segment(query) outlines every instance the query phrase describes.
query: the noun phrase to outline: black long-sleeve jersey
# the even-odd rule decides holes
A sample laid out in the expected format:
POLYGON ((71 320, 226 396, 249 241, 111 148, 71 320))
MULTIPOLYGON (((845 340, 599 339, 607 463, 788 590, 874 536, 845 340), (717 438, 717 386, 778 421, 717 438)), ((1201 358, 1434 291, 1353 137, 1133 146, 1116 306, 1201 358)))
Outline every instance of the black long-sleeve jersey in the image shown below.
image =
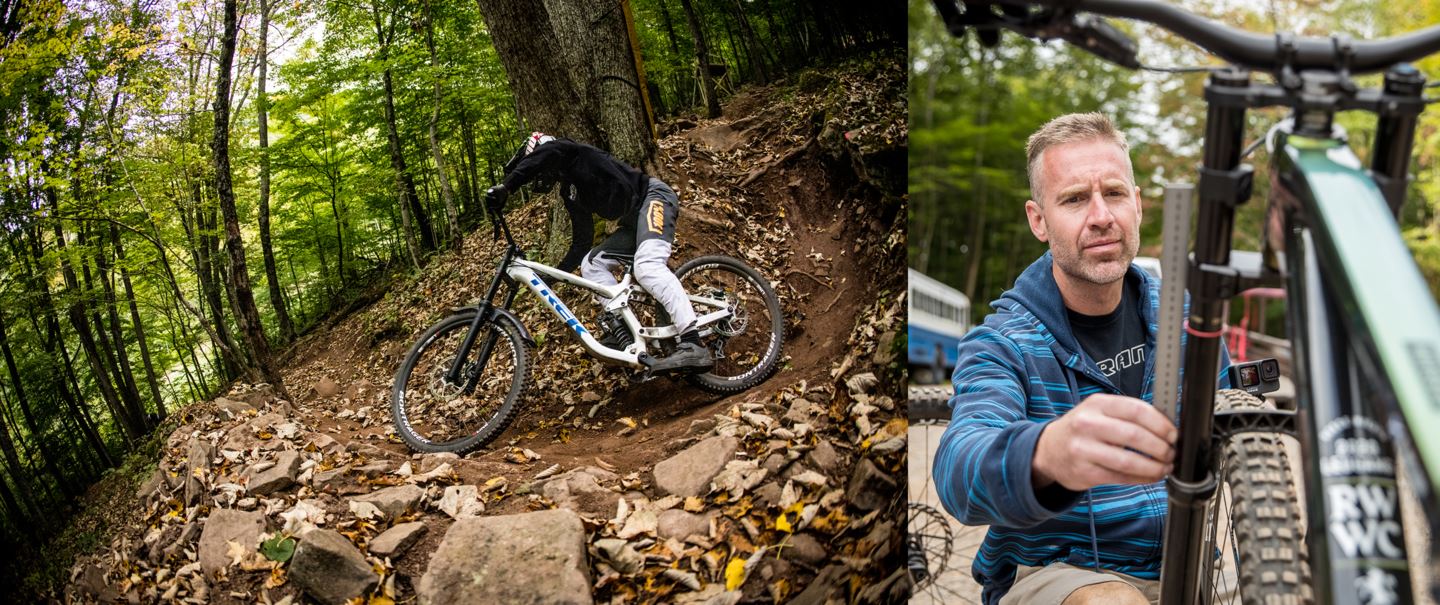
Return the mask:
POLYGON ((638 211, 649 180, 643 173, 598 148, 566 139, 556 139, 535 147, 533 151, 521 159, 502 182, 507 191, 513 191, 542 176, 552 176, 560 185, 560 194, 572 222, 572 241, 569 251, 557 267, 570 272, 578 266, 593 243, 594 224, 592 214, 611 220, 634 216, 638 211))

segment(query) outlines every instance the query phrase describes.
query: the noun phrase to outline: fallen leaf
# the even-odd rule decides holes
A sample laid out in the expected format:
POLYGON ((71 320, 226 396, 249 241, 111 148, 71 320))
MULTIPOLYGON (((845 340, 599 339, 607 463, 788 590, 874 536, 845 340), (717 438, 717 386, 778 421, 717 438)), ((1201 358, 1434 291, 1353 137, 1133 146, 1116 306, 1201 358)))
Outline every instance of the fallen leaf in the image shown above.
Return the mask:
MULTIPOLYGON (((261 543, 260 552, 268 559, 273 561, 284 562, 288 561, 293 555, 296 546, 296 542, 293 538, 278 533, 277 535, 261 543)), ((280 584, 284 584, 283 575, 280 584)), ((269 586, 267 581, 267 586, 272 587, 280 585, 269 586)))
POLYGON ((741 586, 745 579, 745 560, 737 557, 731 559, 725 568, 726 590, 735 590, 741 586))

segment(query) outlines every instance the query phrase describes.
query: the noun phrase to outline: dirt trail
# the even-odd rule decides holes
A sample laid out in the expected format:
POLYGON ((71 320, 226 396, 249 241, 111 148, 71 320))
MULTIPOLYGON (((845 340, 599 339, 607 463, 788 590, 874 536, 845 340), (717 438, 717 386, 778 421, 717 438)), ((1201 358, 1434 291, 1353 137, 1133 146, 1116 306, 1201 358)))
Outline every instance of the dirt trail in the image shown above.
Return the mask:
MULTIPOLYGON (((277 451, 312 452, 296 486, 247 503, 264 511, 268 531, 290 524, 301 499, 321 496, 331 523, 361 549, 382 529, 346 510, 347 497, 404 482, 401 463, 418 475, 446 463, 453 471, 438 482, 484 487, 485 516, 510 515, 556 504, 534 492, 535 476, 555 464, 562 472, 596 466, 615 473, 609 510, 582 512, 591 540, 617 533, 606 522, 620 493, 642 507, 655 492, 650 470, 746 410, 777 418, 798 402, 816 400, 828 414, 813 437, 789 442, 746 428, 740 458, 771 461, 797 444, 802 453, 824 440, 832 462, 820 482, 830 492, 822 510, 820 491, 799 490, 816 511, 830 511, 813 526, 825 543, 817 556, 794 564, 776 557, 743 586, 743 600, 822 599, 876 585, 861 600, 887 600, 903 589, 898 562, 903 487, 879 475, 899 476, 903 465, 903 415, 898 336, 903 325, 905 117, 902 57, 882 57, 805 74, 773 87, 748 89, 730 100, 720 120, 679 120, 665 125, 655 175, 675 187, 682 207, 672 268, 689 258, 716 253, 739 257, 768 278, 781 298, 786 330, 781 371, 748 392, 720 398, 677 380, 661 378, 638 384, 586 355, 564 326, 528 298, 517 299, 517 312, 540 343, 521 412, 496 442, 461 459, 414 456, 394 435, 388 408, 391 376, 414 337, 448 311, 481 295, 500 250, 483 227, 465 238, 460 248, 436 255, 420 275, 406 279, 300 339, 286 354, 282 373, 293 401, 287 404, 251 394, 258 409, 233 417, 212 403, 190 409, 165 445, 160 469, 142 489, 130 529, 111 540, 110 552, 83 559, 71 572, 76 594, 156 595, 170 585, 194 591, 195 580, 157 571, 196 559, 185 547, 207 512, 246 503, 224 493, 230 480, 242 484, 277 451), (128 580, 104 560, 138 561, 145 552, 150 562, 128 580), (858 481, 866 491, 880 490, 865 508, 845 509, 858 481), (200 438, 231 459, 194 453, 200 438), (357 475, 357 469, 378 462, 382 475, 357 475), (147 545, 176 540, 178 555, 147 545), (195 472, 196 458, 218 461, 215 467, 195 472), (324 488, 315 477, 332 472, 342 473, 324 488), (201 479, 194 488, 186 484, 186 473, 201 479)), ((708 591, 727 584, 708 554, 743 555, 781 534, 763 514, 778 498, 747 494, 735 502, 722 493, 696 505, 726 516, 695 549, 668 554, 702 575, 708 591)), ((405 553, 378 564, 394 596, 411 597, 453 520, 438 510, 438 483, 430 485, 418 511, 396 518, 422 521, 429 531, 405 553)), ((204 596, 214 602, 249 602, 298 593, 278 566, 267 580, 262 574, 235 572, 204 596)), ((590 547, 596 600, 653 599, 658 569, 620 575, 590 547)), ((547 225, 546 204, 532 203, 510 211, 510 222, 521 241, 537 245, 547 225)), ((771 471, 774 492, 808 468, 791 455, 771 471)), ((599 311, 588 303, 571 305, 577 316, 590 319, 599 311)), ((132 500, 135 492, 113 487, 100 491, 132 500)), ((671 579, 662 593, 679 589, 671 579)))
MULTIPOLYGON (((626 370, 608 367, 589 357, 554 318, 523 295, 518 301, 525 324, 543 343, 531 352, 537 364, 520 413, 504 434, 488 447, 465 457, 485 471, 516 468, 497 466, 512 446, 537 452, 546 464, 593 465, 598 456, 621 474, 644 469, 667 456, 666 445, 686 432, 692 420, 707 418, 738 401, 764 401, 795 381, 829 382, 833 364, 847 357, 846 345, 860 313, 886 286, 893 295, 903 282, 888 274, 896 263, 879 244, 885 227, 860 204, 878 204, 841 165, 837 170, 814 141, 782 131, 781 119, 705 120, 662 141, 660 177, 674 184, 682 205, 677 247, 671 266, 707 253, 739 256, 771 280, 782 300, 786 329, 782 371, 754 389, 726 397, 709 394, 678 379, 661 378, 638 384, 629 382, 626 370), (735 185, 752 174, 743 167, 787 154, 790 160, 743 188, 735 185), (643 428, 623 435, 619 418, 632 418, 643 428), (583 417, 581 428, 556 420, 583 417)), ((300 414, 340 440, 362 440, 403 456, 411 453, 403 444, 390 437, 389 388, 394 371, 414 337, 448 310, 482 294, 499 250, 483 228, 468 236, 461 251, 450 253, 431 266, 408 301, 397 291, 326 331, 306 336, 295 348, 283 376, 295 393, 300 414), (327 377, 343 392, 321 397, 313 386, 327 377), (334 415, 366 409, 366 421, 334 415)), ((532 241, 544 230, 544 208, 537 204, 510 212, 519 239, 532 241)), ((728 102, 726 115, 756 104, 771 90, 751 90, 728 102)), ((578 316, 594 319, 597 309, 574 296, 569 302, 578 316)))

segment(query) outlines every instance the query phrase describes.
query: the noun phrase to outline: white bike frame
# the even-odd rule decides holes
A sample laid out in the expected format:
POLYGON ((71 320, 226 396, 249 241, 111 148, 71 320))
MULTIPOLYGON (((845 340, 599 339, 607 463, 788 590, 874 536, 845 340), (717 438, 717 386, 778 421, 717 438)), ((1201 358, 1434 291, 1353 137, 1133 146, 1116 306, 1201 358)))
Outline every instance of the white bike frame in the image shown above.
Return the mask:
MULTIPOLYGON (((505 273, 512 279, 527 286, 565 325, 573 330, 585 348, 593 355, 611 362, 642 368, 647 367, 640 356, 648 354, 650 341, 679 336, 674 324, 658 327, 642 326, 629 304, 631 292, 640 287, 633 283, 633 274, 628 270, 618 283, 612 286, 601 284, 547 265, 519 258, 512 258, 504 268, 505 273), (599 342, 541 277, 541 275, 586 289, 609 301, 604 307, 605 312, 618 312, 635 339, 625 350, 609 348, 599 342)), ((711 325, 732 315, 726 301, 687 293, 689 299, 696 308, 697 316, 695 327, 703 336, 708 334, 711 325), (703 314, 697 313, 703 309, 709 310, 703 314)))

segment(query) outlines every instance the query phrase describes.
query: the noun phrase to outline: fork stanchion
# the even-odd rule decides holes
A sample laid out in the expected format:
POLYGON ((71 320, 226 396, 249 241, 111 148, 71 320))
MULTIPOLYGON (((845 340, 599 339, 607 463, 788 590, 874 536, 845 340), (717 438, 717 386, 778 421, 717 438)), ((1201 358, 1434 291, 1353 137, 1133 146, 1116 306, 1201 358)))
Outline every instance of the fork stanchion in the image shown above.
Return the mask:
MULTIPOLYGON (((1210 444, 1221 338, 1190 335, 1186 341, 1182 399, 1174 472, 1166 485, 1170 509, 1167 519, 1161 569, 1161 605, 1186 605, 1198 603, 1203 579, 1194 573, 1202 556, 1205 506, 1209 493, 1205 487, 1211 483, 1210 444)), ((1191 295, 1188 324, 1200 333, 1215 333, 1223 329, 1226 282, 1224 273, 1207 269, 1228 266, 1235 207, 1249 198, 1248 182, 1240 165, 1246 108, 1243 104, 1210 102, 1207 114, 1204 159, 1198 191, 1200 195, 1193 269, 1186 279, 1191 295)), ((1224 89, 1245 88, 1251 81, 1247 70, 1228 69, 1213 73, 1206 87, 1207 99, 1224 97, 1224 89)))

